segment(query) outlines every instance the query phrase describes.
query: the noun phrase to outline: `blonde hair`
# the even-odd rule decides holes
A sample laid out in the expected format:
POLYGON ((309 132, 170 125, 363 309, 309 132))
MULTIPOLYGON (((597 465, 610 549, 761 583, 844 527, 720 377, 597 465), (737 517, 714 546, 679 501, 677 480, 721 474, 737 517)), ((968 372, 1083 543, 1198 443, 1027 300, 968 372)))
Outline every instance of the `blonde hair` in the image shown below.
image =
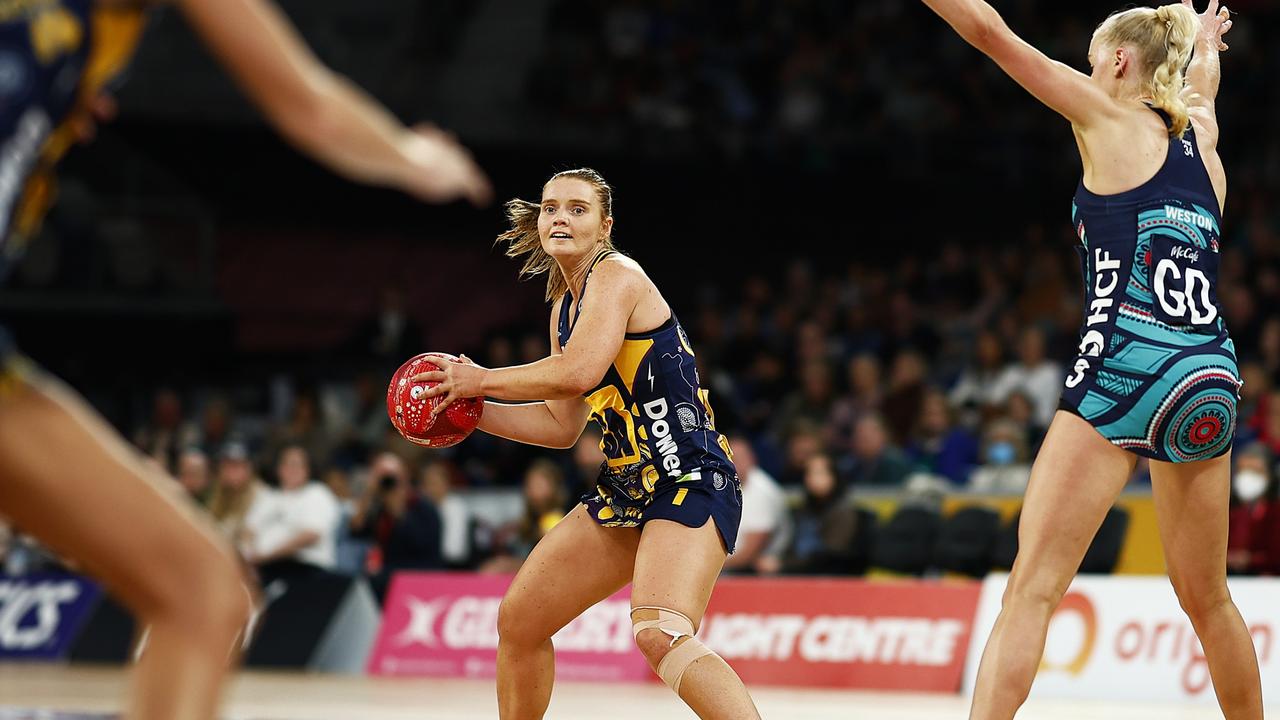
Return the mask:
POLYGON ((233 489, 218 481, 214 487, 208 508, 210 514, 228 538, 235 542, 244 526, 244 520, 259 490, 264 485, 253 473, 243 487, 233 489))
MULTIPOLYGON (((532 278, 545 273, 547 277, 546 301, 552 301, 568 291, 568 280, 560 270, 554 258, 543 250, 538 230, 538 221, 542 204, 513 198, 505 206, 510 229, 497 237, 496 243, 506 243, 505 255, 512 258, 525 257, 519 275, 522 280, 532 278)), ((598 172, 588 167, 559 172, 548 179, 547 183, 562 178, 575 178, 591 184, 595 190, 601 209, 602 219, 612 217, 612 188, 598 172)), ((606 236, 601 243, 601 250, 616 250, 611 236, 606 236)))
POLYGON ((1199 20, 1192 9, 1180 4, 1171 4, 1155 8, 1135 8, 1118 12, 1107 18, 1095 31, 1095 38, 1109 46, 1127 46, 1136 51, 1141 68, 1151 74, 1142 86, 1152 99, 1152 105, 1165 111, 1171 118, 1170 136, 1181 137, 1189 125, 1188 107, 1181 96, 1184 81, 1183 72, 1191 57, 1199 20))

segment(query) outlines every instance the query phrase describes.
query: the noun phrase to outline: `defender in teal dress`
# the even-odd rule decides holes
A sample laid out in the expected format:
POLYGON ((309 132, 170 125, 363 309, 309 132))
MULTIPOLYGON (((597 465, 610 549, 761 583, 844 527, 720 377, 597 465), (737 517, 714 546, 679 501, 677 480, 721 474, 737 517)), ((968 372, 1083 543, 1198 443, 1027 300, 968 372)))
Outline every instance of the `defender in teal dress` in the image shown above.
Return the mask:
MULTIPOLYGON (((1231 450, 1240 382, 1235 353, 1216 297, 1221 219, 1210 178, 1196 152, 1195 129, 1189 127, 1182 138, 1171 138, 1165 164, 1150 181, 1125 193, 1102 196, 1089 192, 1081 182, 1075 198, 1072 219, 1080 237, 1085 285, 1086 317, 1081 332, 1080 350, 1069 372, 1060 407, 1084 418, 1112 443, 1146 458, 1181 463, 1217 457, 1231 450)), ((1164 111, 1155 110, 1169 123, 1164 111)))

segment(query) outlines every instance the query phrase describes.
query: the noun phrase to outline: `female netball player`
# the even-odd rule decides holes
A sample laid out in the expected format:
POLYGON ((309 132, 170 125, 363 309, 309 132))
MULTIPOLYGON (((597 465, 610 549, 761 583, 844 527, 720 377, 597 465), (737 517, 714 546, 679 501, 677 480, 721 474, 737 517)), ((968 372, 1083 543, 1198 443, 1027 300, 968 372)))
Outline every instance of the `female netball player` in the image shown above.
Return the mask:
POLYGON ((759 717, 747 691, 731 667, 694 637, 727 554, 733 550, 741 512, 741 490, 727 442, 716 430, 707 392, 701 389, 689 340, 660 292, 636 262, 616 252, 612 239, 612 189, 596 171, 582 169, 558 173, 545 184, 540 203, 513 200, 506 205, 512 228, 500 237, 510 256, 525 258, 522 276, 547 275, 547 300, 553 302, 550 320, 550 356, 533 364, 488 370, 463 361, 413 378, 441 382, 426 395, 444 397, 437 412, 454 399, 479 396, 508 401, 538 401, 519 405, 487 403, 480 430, 516 441, 553 448, 572 448, 590 417, 601 427, 606 460, 595 490, 534 547, 500 605, 497 683, 500 717, 506 720, 542 718, 550 701, 554 672, 552 635, 588 608, 632 581, 631 614, 636 642, 656 672, 701 718, 747 719, 759 717))
MULTIPOLYGON (((0 329, 0 513, 97 576, 149 629, 148 644, 138 666, 127 715, 134 720, 200 720, 213 717, 236 641, 249 616, 249 597, 233 554, 206 519, 197 517, 174 491, 173 481, 151 470, 77 397, 21 359, 0 329)), ((412 131, 402 126, 385 110, 320 64, 274 6, 265 0, 180 0, 177 4, 212 51, 285 138, 321 162, 352 180, 397 187, 427 200, 465 196, 481 202, 487 193, 487 182, 458 144, 436 130, 412 131)), ((52 167, 77 137, 83 137, 104 83, 121 68, 141 31, 140 3, 78 0, 36 0, 0 3, 0 37, 8 80, 0 98, 0 279, 37 228, 50 199, 52 167)))
POLYGON ((1198 19, 1190 3, 1127 10, 1110 16, 1096 29, 1088 52, 1091 76, 1052 61, 1014 35, 991 6, 980 0, 924 0, 966 40, 995 60, 1014 80, 1071 122, 1084 167, 1072 219, 1081 241, 1087 300, 1079 353, 1068 374, 1061 403, 1033 469, 1021 516, 1019 548, 1000 613, 983 655, 970 714, 974 718, 1011 718, 1027 697, 1043 653, 1048 623, 1105 515, 1121 491, 1138 456, 1150 458, 1153 492, 1170 580, 1201 641, 1221 709, 1229 720, 1262 718, 1260 679, 1253 643, 1228 590, 1225 577, 1230 458, 1239 382, 1234 350, 1214 296, 1226 178, 1216 147, 1219 133, 1214 107, 1220 78, 1218 55, 1232 21, 1215 0, 1198 19))

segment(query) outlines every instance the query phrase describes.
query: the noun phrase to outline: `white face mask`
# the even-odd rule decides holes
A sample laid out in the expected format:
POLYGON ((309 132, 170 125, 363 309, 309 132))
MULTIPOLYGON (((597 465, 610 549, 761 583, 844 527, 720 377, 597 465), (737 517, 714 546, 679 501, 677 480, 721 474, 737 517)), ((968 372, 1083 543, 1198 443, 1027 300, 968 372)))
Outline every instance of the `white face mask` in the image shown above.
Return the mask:
POLYGON ((1244 470, 1234 474, 1233 485, 1236 494, 1244 503, 1252 502, 1260 498, 1266 490, 1268 485, 1268 480, 1265 474, 1255 470, 1244 470))

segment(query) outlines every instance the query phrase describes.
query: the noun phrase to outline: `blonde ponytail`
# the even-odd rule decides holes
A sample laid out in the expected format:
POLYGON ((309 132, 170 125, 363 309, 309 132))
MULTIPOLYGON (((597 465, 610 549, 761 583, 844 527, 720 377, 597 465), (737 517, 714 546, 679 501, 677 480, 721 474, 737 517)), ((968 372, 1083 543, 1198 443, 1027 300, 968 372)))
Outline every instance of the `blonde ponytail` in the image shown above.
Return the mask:
MULTIPOLYGON (((505 255, 514 258, 524 256, 524 263, 518 275, 523 280, 547 273, 546 301, 550 302, 564 294, 568 289, 568 282, 559 268, 556 260, 543 249, 538 230, 538 222, 541 211, 541 204, 514 198, 504 205, 510 229, 496 237, 496 243, 506 243, 505 255)), ((602 219, 612 217, 612 188, 597 171, 587 168, 559 172, 552 176, 547 182, 564 177, 577 178, 594 186, 601 208, 602 219)), ((611 236, 606 236, 602 242, 602 249, 615 250, 611 236)))
POLYGON ((1150 95, 1153 106, 1165 111, 1171 118, 1170 136, 1181 137, 1189 125, 1188 107, 1182 97, 1184 79, 1183 72, 1191 57, 1197 30, 1198 20, 1193 10, 1181 4, 1171 4, 1155 8, 1136 8, 1115 13, 1100 25, 1096 34, 1101 41, 1114 47, 1127 46, 1136 51, 1142 70, 1151 74, 1144 84, 1144 91, 1150 95))
POLYGON ((1189 124, 1188 108, 1182 97, 1184 82, 1184 70, 1191 59, 1197 30, 1198 20, 1194 11, 1181 4, 1164 5, 1156 10, 1156 24, 1165 30, 1165 55, 1163 63, 1156 59, 1151 85, 1153 104, 1167 112, 1172 119, 1171 136, 1180 137, 1184 134, 1189 124))

